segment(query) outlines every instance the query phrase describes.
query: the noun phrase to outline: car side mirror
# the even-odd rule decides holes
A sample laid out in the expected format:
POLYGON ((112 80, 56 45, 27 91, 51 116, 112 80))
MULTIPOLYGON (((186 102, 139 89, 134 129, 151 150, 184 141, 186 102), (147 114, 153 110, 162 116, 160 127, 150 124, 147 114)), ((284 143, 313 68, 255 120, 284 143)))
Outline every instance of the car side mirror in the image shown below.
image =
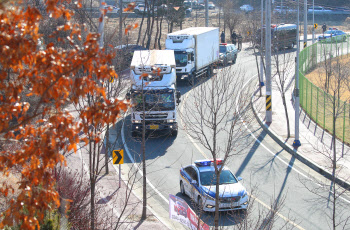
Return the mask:
POLYGON ((198 182, 196 180, 192 180, 191 183, 193 185, 198 185, 198 182))
POLYGON ((130 100, 131 95, 130 92, 127 92, 125 98, 128 100, 130 100))
POLYGON ((243 178, 239 176, 238 178, 237 176, 238 181, 244 180, 243 179, 243 178))

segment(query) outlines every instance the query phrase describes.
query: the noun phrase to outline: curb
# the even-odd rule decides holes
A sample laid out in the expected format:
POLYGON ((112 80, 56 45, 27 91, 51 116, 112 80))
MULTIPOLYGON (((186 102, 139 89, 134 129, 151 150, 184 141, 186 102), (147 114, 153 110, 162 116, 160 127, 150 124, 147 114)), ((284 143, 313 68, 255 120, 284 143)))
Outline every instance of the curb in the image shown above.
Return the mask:
MULTIPOLYGON (((291 154, 294 157, 311 168, 315 171, 319 173, 328 179, 332 181, 333 179, 332 173, 328 172, 328 171, 311 160, 305 157, 302 153, 303 152, 299 152, 291 146, 283 141, 280 137, 271 130, 269 128, 266 124, 262 122, 262 120, 258 115, 254 107, 253 98, 259 90, 256 90, 251 97, 250 103, 255 117, 260 125, 267 134, 285 150, 291 154)), ((337 177, 335 179, 335 183, 336 183, 343 188, 349 191, 350 191, 350 184, 342 179, 341 179, 337 177)))

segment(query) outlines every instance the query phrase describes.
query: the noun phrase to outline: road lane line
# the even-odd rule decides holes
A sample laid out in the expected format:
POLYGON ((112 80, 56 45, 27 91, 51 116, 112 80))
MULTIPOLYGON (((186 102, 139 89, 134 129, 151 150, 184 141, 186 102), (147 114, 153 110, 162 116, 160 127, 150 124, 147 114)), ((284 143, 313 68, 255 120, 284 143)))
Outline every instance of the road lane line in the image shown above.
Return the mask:
MULTIPOLYGON (((295 223, 291 220, 284 216, 280 213, 275 211, 262 201, 254 196, 253 197, 250 193, 250 196, 263 206, 267 208, 269 210, 273 212, 281 218, 289 223, 295 227, 301 230, 305 230, 305 229, 295 223)), ((187 132, 186 128, 185 127, 186 133, 190 140, 193 144, 204 157, 208 159, 208 158, 206 155, 194 141, 187 132)), ((191 91, 189 91, 186 95, 183 102, 181 106, 181 114, 183 111, 183 106, 189 95, 191 91)), ((257 75, 255 75, 250 79, 249 79, 245 85, 241 88, 243 89, 247 83, 248 83, 257 75)), ((263 145, 265 149, 266 149, 275 156, 267 147, 263 145)), ((261 142, 254 136, 254 137, 261 145, 261 142)), ((286 163, 281 159, 280 160, 286 164, 290 167, 290 165, 286 163)), ((246 127, 249 132, 253 135, 251 131, 246 127)), ((181 124, 183 122, 180 115, 181 124)), ((240 94, 242 92, 241 90, 240 94)), ((277 156, 276 156, 276 157, 280 158, 277 156)), ((292 166, 291 169, 293 169, 292 166)))

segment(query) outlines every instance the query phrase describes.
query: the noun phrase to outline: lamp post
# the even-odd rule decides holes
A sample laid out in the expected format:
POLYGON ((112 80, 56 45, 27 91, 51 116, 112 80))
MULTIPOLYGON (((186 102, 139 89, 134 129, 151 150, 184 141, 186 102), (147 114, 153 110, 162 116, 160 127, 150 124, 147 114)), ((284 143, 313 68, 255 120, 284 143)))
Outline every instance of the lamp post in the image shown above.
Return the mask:
POLYGON ((297 45, 295 69, 295 86, 294 93, 295 101, 294 105, 295 109, 295 139, 293 143, 293 144, 294 147, 298 147, 302 145, 301 144, 299 138, 299 107, 300 103, 299 92, 299 57, 300 47, 299 22, 300 24, 299 17, 299 0, 298 0, 297 9, 297 45))
MULTIPOLYGON (((260 87, 264 86, 264 80, 263 82, 264 77, 264 73, 263 60, 263 54, 262 50, 263 44, 263 29, 264 9, 264 0, 261 0, 261 25, 260 44, 261 42, 260 47, 260 87)), ((261 88, 260 91, 261 93, 261 88)))
POLYGON ((266 44, 265 49, 266 55, 265 59, 266 59, 266 88, 266 123, 271 123, 272 121, 272 105, 271 74, 271 2, 272 1, 268 0, 266 2, 266 30, 265 28, 266 36, 266 44))

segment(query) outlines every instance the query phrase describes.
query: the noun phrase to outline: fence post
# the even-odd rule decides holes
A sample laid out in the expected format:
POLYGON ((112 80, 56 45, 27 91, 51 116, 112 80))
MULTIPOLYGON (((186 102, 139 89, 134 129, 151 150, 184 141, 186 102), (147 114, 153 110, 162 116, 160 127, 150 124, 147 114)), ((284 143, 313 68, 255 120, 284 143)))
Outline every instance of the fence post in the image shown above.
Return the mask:
POLYGON ((345 134, 345 124, 346 110, 346 102, 344 102, 344 109, 343 124, 343 142, 344 144, 345 134))
POLYGON ((310 101, 310 117, 312 118, 313 117, 312 114, 313 100, 313 84, 310 80, 311 91, 311 95, 309 96, 311 96, 310 101))
POLYGON ((326 114, 325 110, 325 106, 326 102, 324 101, 326 101, 325 96, 325 91, 323 91, 324 103, 324 107, 323 105, 324 109, 324 117, 323 122, 324 126, 323 124, 324 129, 326 129, 325 122, 326 114))
POLYGON ((317 95, 316 110, 316 126, 318 123, 318 108, 319 94, 319 89, 317 86, 316 90, 317 88, 317 95))
POLYGON ((308 114, 308 79, 306 82, 306 91, 305 89, 306 95, 306 101, 305 110, 308 114))

